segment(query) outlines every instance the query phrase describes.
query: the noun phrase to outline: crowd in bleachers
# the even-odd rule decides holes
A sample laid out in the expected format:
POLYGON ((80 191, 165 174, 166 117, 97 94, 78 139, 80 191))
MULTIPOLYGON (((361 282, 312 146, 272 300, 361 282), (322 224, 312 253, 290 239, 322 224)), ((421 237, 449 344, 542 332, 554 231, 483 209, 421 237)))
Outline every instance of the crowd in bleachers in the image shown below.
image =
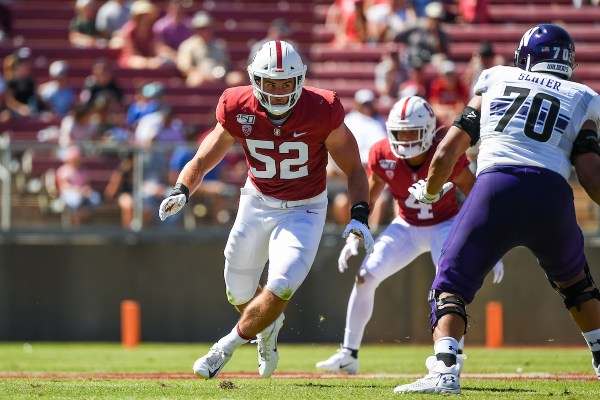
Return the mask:
MULTIPOLYGON (((246 64, 261 43, 277 38, 294 42, 308 65, 308 84, 338 91, 349 113, 361 110, 369 102, 375 117, 383 122, 392 103, 406 95, 421 95, 434 107, 440 125, 449 126, 471 96, 471 88, 482 69, 510 62, 508 55, 517 43, 512 39, 508 52, 503 39, 487 33, 505 9, 498 0, 326 0, 300 1, 255 0, 257 8, 236 0, 219 2, 184 0, 54 0, 48 1, 0 0, 0 57, 3 63, 0 78, 0 131, 8 131, 12 139, 56 144, 55 162, 48 164, 54 174, 78 154, 72 146, 79 146, 82 169, 96 154, 81 143, 89 142, 133 148, 154 149, 145 153, 143 179, 144 223, 153 223, 156 205, 173 182, 175 166, 181 168, 184 152, 176 152, 178 159, 167 162, 179 143, 193 149, 214 122, 214 106, 223 88, 247 83, 246 64), (463 37, 474 26, 483 29, 480 39, 463 37), (359 101, 366 91, 374 94, 371 102, 359 101), (53 26, 41 23, 46 13, 53 26)), ((121 224, 128 228, 132 226, 132 151, 124 151, 103 156, 109 159, 102 167, 102 174, 91 170, 92 190, 121 211, 121 224)), ((227 198, 235 197, 234 187, 244 179, 245 166, 235 154, 216 170, 201 195, 209 200, 192 208, 195 214, 224 224, 233 216, 219 193, 227 193, 227 198)), ((523 4, 579 8, 598 5, 598 1, 532 0, 523 4)), ((78 214, 65 198, 58 210, 70 210, 70 223, 81 223, 89 213, 78 214)), ((55 178, 55 197, 60 198, 60 186, 66 186, 55 178)), ((34 162, 39 152, 25 152, 34 162)), ((80 202, 94 208, 95 202, 80 202)))

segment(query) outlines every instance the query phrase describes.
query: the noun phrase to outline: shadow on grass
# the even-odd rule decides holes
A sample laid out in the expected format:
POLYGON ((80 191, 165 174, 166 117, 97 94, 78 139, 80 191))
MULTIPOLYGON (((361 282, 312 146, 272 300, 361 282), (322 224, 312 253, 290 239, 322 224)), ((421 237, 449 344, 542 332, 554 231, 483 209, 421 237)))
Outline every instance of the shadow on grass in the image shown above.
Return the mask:
POLYGON ((330 388, 338 386, 339 385, 329 384, 319 384, 311 382, 304 384, 293 384, 293 386, 304 387, 309 387, 326 388, 330 388))
POLYGON ((534 394, 538 392, 536 391, 528 390, 524 389, 508 388, 482 388, 468 387, 462 386, 460 391, 479 392, 484 392, 507 393, 529 393, 534 394))

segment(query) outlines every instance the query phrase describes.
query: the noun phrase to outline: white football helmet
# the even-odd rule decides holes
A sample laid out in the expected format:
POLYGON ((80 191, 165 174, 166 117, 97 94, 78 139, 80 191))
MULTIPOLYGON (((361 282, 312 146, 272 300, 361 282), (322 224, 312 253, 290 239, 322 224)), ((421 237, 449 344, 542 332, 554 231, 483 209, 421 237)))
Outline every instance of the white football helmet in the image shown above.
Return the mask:
POLYGON ((297 102, 301 94, 307 67, 303 64, 300 56, 294 48, 288 42, 278 40, 265 43, 257 52, 254 57, 252 62, 248 67, 248 72, 255 96, 268 112, 274 115, 282 115, 291 109, 297 102), (295 78, 295 86, 293 90, 290 94, 282 95, 275 95, 265 92, 263 88, 263 83, 265 78, 274 79, 284 79, 295 78), (272 98, 288 97, 288 101, 284 104, 272 104, 272 98))
POLYGON ((436 130, 436 119, 432 107, 423 98, 416 96, 408 96, 402 98, 394 104, 389 114, 386 124, 390 146, 393 153, 400 159, 407 159, 415 157, 423 153, 429 149, 435 136, 436 130), (398 132, 403 131, 411 131, 416 130, 418 134, 414 140, 398 140, 398 132))

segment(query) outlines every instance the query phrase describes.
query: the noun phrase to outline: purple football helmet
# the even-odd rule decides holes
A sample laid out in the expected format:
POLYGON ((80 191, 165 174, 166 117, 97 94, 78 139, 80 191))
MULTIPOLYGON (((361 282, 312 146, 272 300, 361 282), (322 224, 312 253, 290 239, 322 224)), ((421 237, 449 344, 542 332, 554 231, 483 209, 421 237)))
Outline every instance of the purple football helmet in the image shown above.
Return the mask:
POLYGON ((567 31, 557 25, 547 24, 541 24, 528 30, 523 36, 515 52, 514 61, 515 66, 524 70, 535 72, 543 72, 557 74, 569 79, 573 71, 574 65, 575 47, 573 41, 567 31))

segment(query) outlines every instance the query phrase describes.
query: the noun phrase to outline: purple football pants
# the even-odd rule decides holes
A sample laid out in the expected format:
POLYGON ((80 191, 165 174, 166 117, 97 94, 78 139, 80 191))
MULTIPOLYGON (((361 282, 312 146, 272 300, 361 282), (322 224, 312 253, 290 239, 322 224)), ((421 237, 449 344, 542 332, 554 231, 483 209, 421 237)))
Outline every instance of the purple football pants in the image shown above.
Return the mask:
MULTIPOLYGON (((555 281, 564 281, 572 278, 586 267, 587 263, 584 253, 583 235, 576 221, 572 189, 562 176, 545 168, 509 166, 497 166, 488 168, 479 174, 471 192, 453 223, 452 229, 443 246, 437 274, 432 285, 432 290, 459 294, 470 303, 482 285, 485 277, 504 254, 516 246, 524 246, 532 251, 549 279, 555 281)), ((432 301, 432 325, 435 324, 435 303, 432 301)))

